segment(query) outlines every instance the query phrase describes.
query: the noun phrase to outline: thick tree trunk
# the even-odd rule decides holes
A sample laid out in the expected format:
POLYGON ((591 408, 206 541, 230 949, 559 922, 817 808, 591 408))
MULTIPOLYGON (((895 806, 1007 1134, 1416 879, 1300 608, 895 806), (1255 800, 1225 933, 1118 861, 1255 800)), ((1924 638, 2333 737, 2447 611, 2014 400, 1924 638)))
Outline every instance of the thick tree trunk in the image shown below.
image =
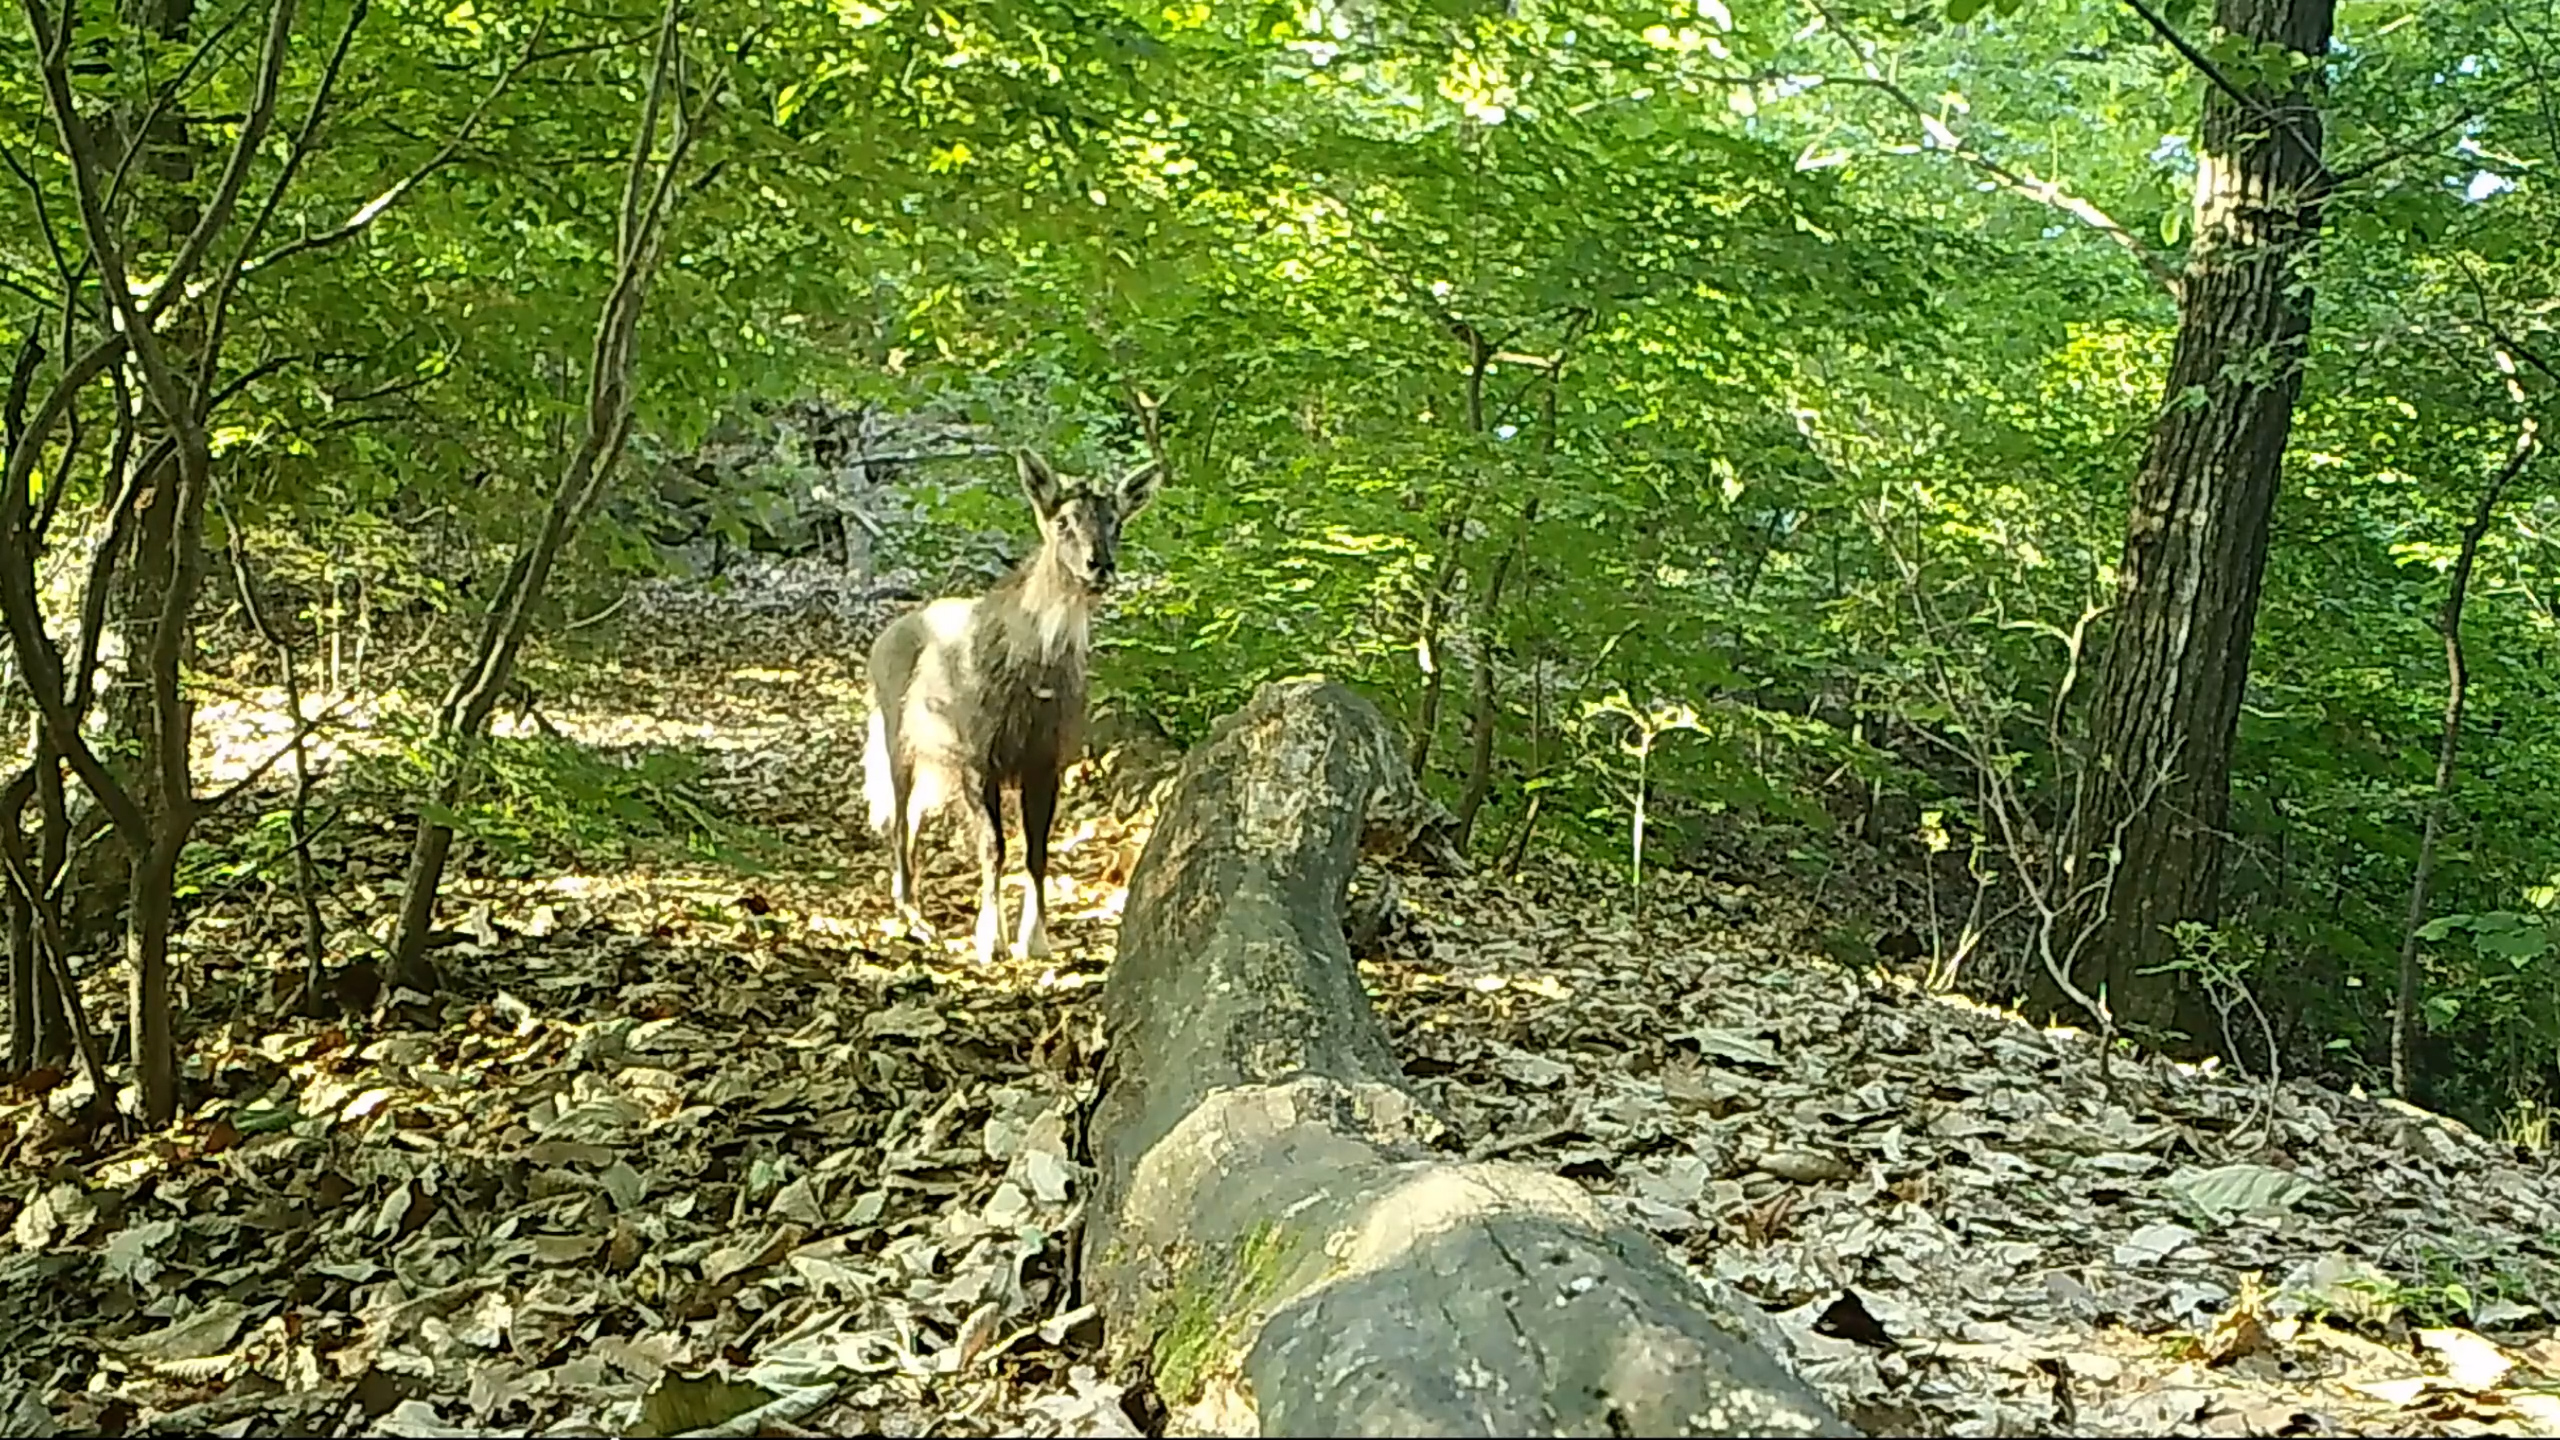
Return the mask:
POLYGON ((1275 1435, 1852 1434, 1768 1349, 1776 1327, 1746 1301, 1714 1298, 1647 1239, 1609 1224, 1577 1185, 1541 1171, 1436 1158, 1425 1145, 1442 1127, 1406 1088, 1345 947, 1339 922, 1357 851, 1396 852, 1441 817, 1415 784, 1388 724, 1369 703, 1328 682, 1269 684, 1187 759, 1131 884, 1117 960, 1103 999, 1110 1067, 1090 1132, 1099 1178, 1083 1261, 1117 1361, 1149 1365, 1160 1397, 1191 1426, 1275 1435))
POLYGON ((136 557, 134 568, 150 568, 160 608, 149 633, 143 674, 147 683, 153 748, 140 756, 136 771, 150 776, 145 813, 153 822, 149 844, 132 865, 126 936, 132 1051, 145 1120, 163 1126, 175 1118, 179 1103, 170 953, 178 863, 198 818, 191 771, 192 704, 182 682, 194 604, 201 582, 202 522, 206 483, 199 455, 189 474, 171 474, 175 496, 164 494, 155 508, 171 512, 164 547, 136 557))
MULTIPOLYGON (((2119 1022, 2203 1040, 2211 1011, 2184 974, 2159 968, 2175 958, 2174 923, 2217 920, 2230 769, 2275 498, 2311 325, 2308 265, 2320 226, 2322 170, 2318 80, 2328 49, 2335 0, 2216 0, 2215 23, 2236 37, 2289 50, 2307 64, 2288 85, 2241 86, 2245 104, 2216 84, 2206 90, 2192 251, 2183 284, 2181 321, 2163 403, 2134 489, 2115 626, 2094 705, 2094 753, 2077 795, 2069 940, 2073 978, 2085 993, 2104 992, 2119 1022)), ((2035 997, 2052 1010, 2064 1003, 2046 982, 2035 997)))

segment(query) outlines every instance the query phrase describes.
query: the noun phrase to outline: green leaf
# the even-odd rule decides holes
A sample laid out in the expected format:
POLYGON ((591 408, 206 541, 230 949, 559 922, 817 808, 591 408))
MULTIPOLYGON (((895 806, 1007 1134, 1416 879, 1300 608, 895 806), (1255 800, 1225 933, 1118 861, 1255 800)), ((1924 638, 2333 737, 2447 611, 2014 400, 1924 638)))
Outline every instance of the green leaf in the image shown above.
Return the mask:
POLYGON ((2288 1211, 2316 1189, 2312 1182, 2294 1172, 2249 1162, 2237 1162, 2205 1170, 2183 1168, 2163 1181, 2163 1188, 2219 1224, 2245 1214, 2288 1211))

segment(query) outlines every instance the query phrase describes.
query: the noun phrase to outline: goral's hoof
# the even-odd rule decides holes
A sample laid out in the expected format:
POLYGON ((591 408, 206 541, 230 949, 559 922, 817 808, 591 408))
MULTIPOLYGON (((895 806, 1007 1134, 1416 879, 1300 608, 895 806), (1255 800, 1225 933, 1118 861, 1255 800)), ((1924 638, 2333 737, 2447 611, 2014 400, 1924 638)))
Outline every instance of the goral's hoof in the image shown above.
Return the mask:
POLYGON ((938 943, 940 938, 936 930, 920 911, 910 907, 902 907, 893 914, 886 927, 892 936, 904 938, 919 944, 930 945, 938 943))

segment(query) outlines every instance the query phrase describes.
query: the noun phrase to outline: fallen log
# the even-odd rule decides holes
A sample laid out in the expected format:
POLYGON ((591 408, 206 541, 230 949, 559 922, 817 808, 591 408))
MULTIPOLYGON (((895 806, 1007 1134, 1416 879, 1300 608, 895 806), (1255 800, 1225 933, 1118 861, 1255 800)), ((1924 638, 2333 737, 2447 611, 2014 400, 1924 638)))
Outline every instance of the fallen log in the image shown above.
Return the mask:
POLYGON ((1148 1371, 1176 1429, 1272 1435, 1854 1435, 1771 1351, 1775 1324, 1739 1296, 1718 1302, 1649 1238, 1610 1223, 1575 1183, 1511 1163, 1465 1163, 1430 1150, 1444 1126, 1406 1086, 1344 944, 1340 907, 1358 852, 1396 853, 1438 813, 1411 779, 1390 726, 1368 702, 1332 683, 1270 683, 1186 758, 1133 876, 1103 1005, 1108 1037, 1103 1090, 1089 1130, 1098 1174, 1082 1260, 1115 1364, 1148 1371))

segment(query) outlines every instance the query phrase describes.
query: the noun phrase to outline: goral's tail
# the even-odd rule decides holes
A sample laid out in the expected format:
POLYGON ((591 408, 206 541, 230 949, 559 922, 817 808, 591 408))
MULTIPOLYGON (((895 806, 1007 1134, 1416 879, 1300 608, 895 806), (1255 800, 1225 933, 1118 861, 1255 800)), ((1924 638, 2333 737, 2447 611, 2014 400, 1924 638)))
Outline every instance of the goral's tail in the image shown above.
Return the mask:
POLYGON ((864 774, 864 790, 871 828, 882 835, 888 834, 895 820, 895 798, 887 740, 884 715, 876 708, 869 718, 863 764, 864 774))

